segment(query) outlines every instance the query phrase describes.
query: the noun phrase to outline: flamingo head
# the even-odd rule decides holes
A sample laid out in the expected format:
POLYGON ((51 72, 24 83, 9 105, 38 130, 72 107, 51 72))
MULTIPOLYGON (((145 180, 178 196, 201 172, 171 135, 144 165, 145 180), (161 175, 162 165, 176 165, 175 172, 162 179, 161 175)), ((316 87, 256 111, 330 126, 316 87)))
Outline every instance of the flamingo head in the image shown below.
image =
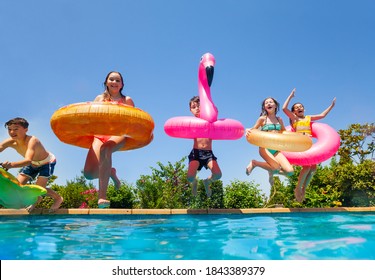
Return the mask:
POLYGON ((200 64, 205 68, 207 79, 208 85, 211 86, 213 78, 214 72, 215 59, 213 55, 210 53, 206 53, 201 57, 201 61, 200 64))

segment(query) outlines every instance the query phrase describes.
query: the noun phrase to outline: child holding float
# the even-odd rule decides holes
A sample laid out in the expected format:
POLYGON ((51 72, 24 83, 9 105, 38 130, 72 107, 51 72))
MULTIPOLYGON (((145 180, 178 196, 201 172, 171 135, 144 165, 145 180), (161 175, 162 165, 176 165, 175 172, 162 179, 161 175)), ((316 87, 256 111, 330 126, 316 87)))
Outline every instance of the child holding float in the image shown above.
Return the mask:
MULTIPOLYGON (((265 160, 263 161, 251 160, 246 169, 246 174, 249 176, 255 167, 259 167, 264 169, 268 171, 269 175, 269 181, 272 186, 274 182, 273 177, 274 174, 278 174, 290 176, 294 173, 293 166, 289 162, 287 158, 278 150, 276 150, 259 146, 259 152, 260 156, 265 160)), ((246 130, 246 137, 249 138, 253 134, 260 129, 262 131, 267 133, 281 133, 286 130, 283 121, 277 114, 279 108, 279 104, 276 99, 269 97, 262 102, 261 109, 261 113, 255 124, 252 128, 246 130)))
MULTIPOLYGON (((212 151, 212 139, 208 138, 194 138, 194 143, 193 148, 188 157, 189 161, 189 165, 187 173, 187 177, 188 181, 192 184, 192 191, 194 196, 197 195, 197 182, 196 178, 197 172, 201 170, 203 167, 210 169, 212 173, 209 177, 203 180, 207 196, 210 197, 212 193, 212 191, 209 185, 210 183, 220 179, 222 175, 221 170, 217 162, 217 158, 215 156, 212 151)), ((200 118, 200 101, 199 96, 195 96, 190 100, 189 104, 190 110, 195 117, 200 118)))
POLYGON ((166 121, 164 125, 164 129, 167 134, 172 137, 194 139, 194 145, 189 157, 189 165, 187 177, 192 186, 192 191, 195 196, 197 192, 197 182, 196 177, 197 173, 202 167, 209 168, 212 174, 203 181, 206 191, 207 196, 210 197, 212 192, 210 187, 210 183, 220 179, 222 175, 221 171, 212 150, 212 140, 233 140, 240 139, 244 133, 244 127, 239 121, 232 119, 218 119, 218 111, 212 100, 210 87, 212 83, 214 71, 215 59, 212 54, 206 53, 201 58, 198 71, 198 85, 199 95, 192 98, 189 103, 190 110, 194 117, 188 116, 174 117, 166 121))
POLYGON ((90 180, 98 178, 99 182, 98 205, 99 208, 110 208, 110 202, 107 198, 107 191, 110 178, 112 179, 116 189, 120 188, 121 182, 117 176, 116 169, 112 167, 112 156, 114 152, 136 149, 146 146, 153 140, 154 121, 150 115, 138 108, 135 108, 132 98, 122 93, 124 82, 121 73, 116 71, 112 71, 107 74, 103 84, 105 88, 104 92, 98 95, 93 102, 85 102, 72 104, 62 107, 53 113, 51 120, 51 128, 58 138, 62 142, 76 146, 89 149, 84 168, 84 177, 90 180))
MULTIPOLYGON (((36 185, 40 186, 47 190, 46 195, 52 198, 54 202, 50 209, 50 212, 54 212, 61 206, 63 199, 58 193, 47 187, 48 179, 53 175, 56 159, 53 154, 46 150, 38 138, 27 134, 29 124, 26 119, 18 117, 10 120, 4 124, 8 129, 8 133, 10 137, 0 143, 0 152, 8 148, 12 148, 25 158, 16 162, 5 161, 1 163, 1 166, 7 170, 13 168, 21 168, 19 173, 17 179, 21 185, 25 185, 29 180, 37 178, 36 185)), ((26 208, 30 213, 34 208, 43 198, 39 197, 36 203, 26 208)))
MULTIPOLYGON (((284 113, 289 117, 290 123, 294 130, 297 132, 305 134, 312 136, 311 121, 319 120, 324 118, 332 109, 335 106, 336 98, 333 99, 331 105, 327 108, 321 113, 317 115, 309 115, 305 116, 305 109, 302 103, 294 103, 290 110, 288 108, 290 101, 295 95, 296 88, 294 88, 284 103, 282 108, 284 113)), ((295 193, 295 197, 298 202, 302 202, 305 197, 306 188, 310 182, 316 170, 317 166, 315 163, 310 165, 303 165, 299 176, 297 185, 294 191, 295 193)))
MULTIPOLYGON (((112 154, 124 146, 127 140, 127 136, 95 135, 91 146, 88 152, 84 168, 84 177, 91 180, 99 177, 99 184, 98 207, 101 208, 110 208, 110 202, 107 198, 107 190, 110 177, 113 181, 116 189, 120 189, 121 183, 117 176, 116 169, 112 165, 112 154)), ((120 72, 113 71, 108 73, 104 81, 105 91, 95 98, 94 102, 113 102, 126 105, 131 107, 135 107, 133 100, 130 96, 125 96, 122 92, 124 85, 123 78, 120 72)))

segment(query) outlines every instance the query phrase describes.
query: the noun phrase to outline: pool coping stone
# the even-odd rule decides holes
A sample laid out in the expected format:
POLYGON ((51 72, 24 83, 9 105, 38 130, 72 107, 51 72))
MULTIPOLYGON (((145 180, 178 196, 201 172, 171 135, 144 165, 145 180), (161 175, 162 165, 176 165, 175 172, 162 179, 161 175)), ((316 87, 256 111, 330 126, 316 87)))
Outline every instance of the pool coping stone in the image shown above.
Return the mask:
POLYGON ((195 215, 204 214, 261 214, 284 213, 293 213, 336 212, 375 212, 375 207, 336 207, 334 208, 259 208, 237 209, 107 209, 87 208, 83 209, 79 208, 75 209, 59 209, 52 213, 47 209, 35 209, 30 213, 25 209, 0 209, 0 216, 15 215, 109 215, 107 214, 116 215, 148 215, 152 214, 165 215, 176 215, 191 214, 195 215))

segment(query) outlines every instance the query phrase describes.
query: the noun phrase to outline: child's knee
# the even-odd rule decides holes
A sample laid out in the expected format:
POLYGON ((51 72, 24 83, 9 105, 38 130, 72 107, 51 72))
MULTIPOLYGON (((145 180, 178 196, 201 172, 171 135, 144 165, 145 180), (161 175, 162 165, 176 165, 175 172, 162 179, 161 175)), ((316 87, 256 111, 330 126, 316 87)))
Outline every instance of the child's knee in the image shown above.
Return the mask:
POLYGON ((84 169, 83 172, 84 177, 88 180, 92 180, 95 179, 95 175, 94 177, 93 172, 87 169, 84 169))
POLYGON ((212 176, 212 180, 217 181, 215 180, 219 180, 222 176, 222 173, 221 172, 219 173, 213 173, 212 176))
POLYGON ((272 174, 279 174, 282 168, 280 167, 282 166, 271 166, 272 169, 270 170, 272 174))
POLYGON ((285 170, 285 175, 289 177, 293 175, 294 173, 293 167, 292 169, 289 169, 285 170))
POLYGON ((195 179, 195 176, 187 176, 187 179, 189 183, 193 183, 195 179))

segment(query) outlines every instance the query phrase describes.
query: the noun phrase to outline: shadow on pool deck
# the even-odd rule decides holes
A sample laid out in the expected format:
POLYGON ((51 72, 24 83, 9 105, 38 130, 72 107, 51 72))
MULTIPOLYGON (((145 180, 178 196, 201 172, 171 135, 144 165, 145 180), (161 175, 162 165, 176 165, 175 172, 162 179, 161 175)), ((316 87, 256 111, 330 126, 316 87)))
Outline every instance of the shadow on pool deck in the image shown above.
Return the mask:
POLYGON ((49 209, 35 209, 30 213, 24 209, 0 209, 0 216, 11 215, 65 215, 69 214, 80 215, 112 214, 117 215, 148 214, 163 214, 167 215, 176 214, 253 214, 276 213, 303 213, 310 212, 308 213, 319 212, 375 212, 375 207, 339 207, 335 208, 260 208, 238 209, 59 209, 53 213, 49 213, 49 209))

